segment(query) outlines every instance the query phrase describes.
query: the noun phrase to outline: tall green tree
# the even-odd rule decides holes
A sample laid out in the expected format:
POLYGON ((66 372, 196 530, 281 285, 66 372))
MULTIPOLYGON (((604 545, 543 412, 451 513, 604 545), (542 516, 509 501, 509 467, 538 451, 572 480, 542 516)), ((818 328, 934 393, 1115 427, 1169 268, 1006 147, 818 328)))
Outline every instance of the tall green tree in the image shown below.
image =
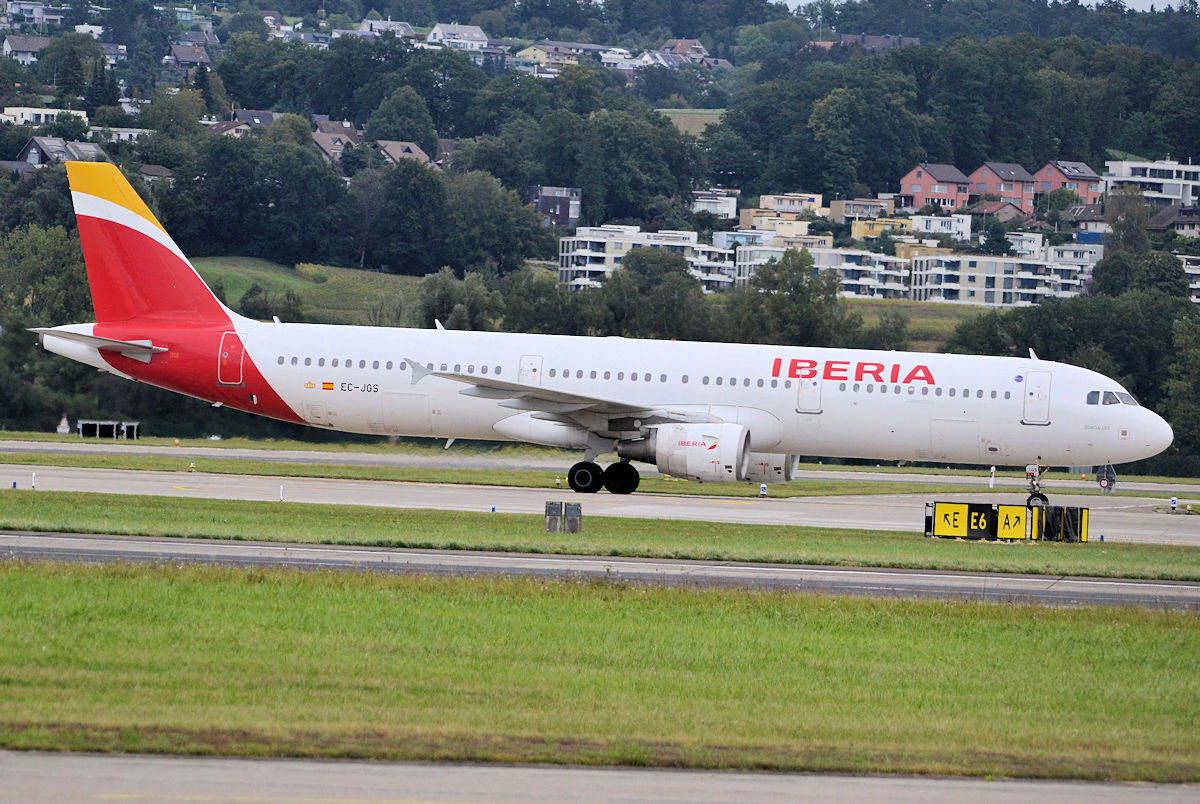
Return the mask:
POLYGON ((365 130, 368 140, 390 140, 416 142, 431 158, 437 156, 437 134, 434 128, 433 119, 422 97, 412 87, 404 86, 394 91, 371 115, 366 124, 365 130))
POLYGON ((489 268, 505 273, 517 269, 529 256, 545 250, 545 241, 551 235, 531 206, 525 203, 511 190, 504 189, 496 178, 484 172, 471 172, 451 177, 446 184, 446 244, 448 264, 459 272, 489 268))
POLYGON ((1150 209, 1140 188, 1132 184, 1121 184, 1108 193, 1105 205, 1105 220, 1111 231, 1105 241, 1106 257, 1118 253, 1126 253, 1136 260, 1144 258, 1150 252, 1150 243, 1147 228, 1150 218, 1150 209))

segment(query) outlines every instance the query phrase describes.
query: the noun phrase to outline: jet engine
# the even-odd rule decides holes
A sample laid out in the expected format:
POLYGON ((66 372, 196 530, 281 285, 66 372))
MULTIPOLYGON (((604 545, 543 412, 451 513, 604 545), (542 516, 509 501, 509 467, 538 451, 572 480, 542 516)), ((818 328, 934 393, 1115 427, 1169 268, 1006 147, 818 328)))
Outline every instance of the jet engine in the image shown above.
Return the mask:
POLYGON ((799 456, 794 454, 759 453, 755 452, 750 454, 746 480, 755 483, 786 483, 792 481, 798 468, 799 456))
POLYGON ((750 453, 748 449, 749 431, 741 425, 725 423, 705 424, 671 424, 658 425, 643 439, 619 441, 617 445, 618 457, 655 464, 661 473, 702 482, 739 482, 746 479, 750 453))

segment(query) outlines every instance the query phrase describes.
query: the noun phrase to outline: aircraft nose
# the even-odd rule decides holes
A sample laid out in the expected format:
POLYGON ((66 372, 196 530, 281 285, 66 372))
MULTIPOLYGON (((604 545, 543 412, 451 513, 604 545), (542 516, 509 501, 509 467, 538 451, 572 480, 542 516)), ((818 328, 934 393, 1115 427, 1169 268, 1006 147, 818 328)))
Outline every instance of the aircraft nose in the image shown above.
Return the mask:
POLYGON ((1147 447, 1151 450, 1150 455, 1155 455, 1167 449, 1173 441, 1173 432, 1171 427, 1163 418, 1152 412, 1147 411, 1150 415, 1150 419, 1145 427, 1147 447))

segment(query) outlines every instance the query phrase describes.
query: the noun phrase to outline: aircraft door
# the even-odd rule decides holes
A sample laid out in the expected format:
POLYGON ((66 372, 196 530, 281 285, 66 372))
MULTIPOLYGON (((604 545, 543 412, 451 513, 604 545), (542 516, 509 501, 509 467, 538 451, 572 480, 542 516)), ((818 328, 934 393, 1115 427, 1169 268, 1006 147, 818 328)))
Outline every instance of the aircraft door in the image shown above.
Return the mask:
POLYGON ((817 377, 797 380, 798 386, 798 396, 796 409, 798 413, 818 413, 822 412, 821 401, 821 377, 817 377))
POLYGON ((521 357, 521 363, 518 380, 521 384, 536 385, 540 385, 541 379, 543 358, 539 355, 525 355, 521 357))
POLYGON ((243 368, 244 348, 241 340, 236 331, 223 332, 220 344, 218 366, 218 385, 231 386, 239 386, 243 384, 243 368))
POLYGON ((1052 374, 1048 371, 1028 371, 1025 379, 1024 402, 1022 424, 1039 425, 1048 425, 1050 421, 1050 391, 1052 374))

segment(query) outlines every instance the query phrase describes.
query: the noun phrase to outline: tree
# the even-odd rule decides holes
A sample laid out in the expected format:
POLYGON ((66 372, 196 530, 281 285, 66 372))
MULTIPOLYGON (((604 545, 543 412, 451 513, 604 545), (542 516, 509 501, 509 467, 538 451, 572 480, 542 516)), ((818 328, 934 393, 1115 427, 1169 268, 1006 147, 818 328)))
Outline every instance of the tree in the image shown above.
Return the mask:
POLYGON ((68 232, 59 225, 45 230, 31 225, 12 231, 0 240, 0 309, 9 324, 13 313, 19 312, 23 322, 31 326, 53 325, 92 318, 92 307, 77 234, 68 232))
POLYGON ((1007 230, 1002 222, 992 216, 987 216, 983 222, 983 234, 979 248, 980 253, 1004 256, 1012 254, 1012 243, 1006 238, 1007 230))
POLYGON ((405 159, 381 170, 383 200, 380 208, 380 219, 386 222, 386 237, 378 241, 376 254, 367 253, 366 263, 380 267, 389 272, 421 276, 436 270, 445 264, 443 257, 445 253, 443 223, 446 212, 446 192, 442 177, 432 169, 411 160, 405 159))
POLYGON ((197 90, 181 90, 177 92, 169 92, 164 88, 159 88, 153 92, 150 103, 143 107, 139 115, 139 122, 143 127, 153 129, 157 132, 169 137, 178 137, 198 134, 202 131, 199 119, 206 113, 206 106, 202 96, 197 90))
POLYGON ((1109 193, 1105 205, 1105 220, 1112 231, 1105 241, 1106 257, 1121 252, 1127 253, 1135 259, 1141 259, 1151 250, 1147 228, 1150 217, 1150 209, 1140 188, 1132 184, 1121 184, 1109 193))
POLYGON ((434 275, 427 276, 422 284, 417 306, 419 325, 432 328, 438 320, 448 329, 485 331, 493 329, 504 308, 503 300, 499 292, 488 289, 481 275, 477 273, 469 273, 461 280, 457 279, 449 268, 444 268, 434 275))
POLYGON ((67 141, 82 141, 88 137, 89 129, 88 123, 80 116, 65 112, 60 112, 50 126, 46 127, 46 131, 49 136, 60 138, 67 141))
POLYGON ((1134 277, 1134 288, 1179 298, 1187 298, 1189 294, 1189 282, 1181 261, 1172 254, 1156 251, 1149 254, 1137 265, 1134 277))
POLYGON ((445 237, 448 264, 458 272, 493 267, 501 273, 516 270, 532 252, 539 250, 539 242, 545 239, 548 232, 531 206, 524 203, 513 191, 503 188, 498 180, 489 174, 481 172, 471 172, 449 178, 446 188, 446 206, 447 220, 445 237))
POLYGON ((390 140, 414 142, 430 155, 435 156, 437 152, 437 136, 431 116, 425 102, 415 90, 408 86, 402 86, 394 92, 372 113, 365 126, 367 140, 390 140))
POLYGON ((862 326, 861 317, 850 312, 840 297, 840 279, 834 271, 815 273, 812 255, 806 250, 788 249, 782 257, 757 267, 747 288, 734 291, 728 304, 729 330, 734 339, 745 342, 790 345, 827 346, 854 343, 862 326))
POLYGON ((1200 316, 1190 314, 1175 321, 1173 328, 1173 347, 1163 409, 1175 433, 1175 448, 1194 456, 1200 454, 1200 316))

